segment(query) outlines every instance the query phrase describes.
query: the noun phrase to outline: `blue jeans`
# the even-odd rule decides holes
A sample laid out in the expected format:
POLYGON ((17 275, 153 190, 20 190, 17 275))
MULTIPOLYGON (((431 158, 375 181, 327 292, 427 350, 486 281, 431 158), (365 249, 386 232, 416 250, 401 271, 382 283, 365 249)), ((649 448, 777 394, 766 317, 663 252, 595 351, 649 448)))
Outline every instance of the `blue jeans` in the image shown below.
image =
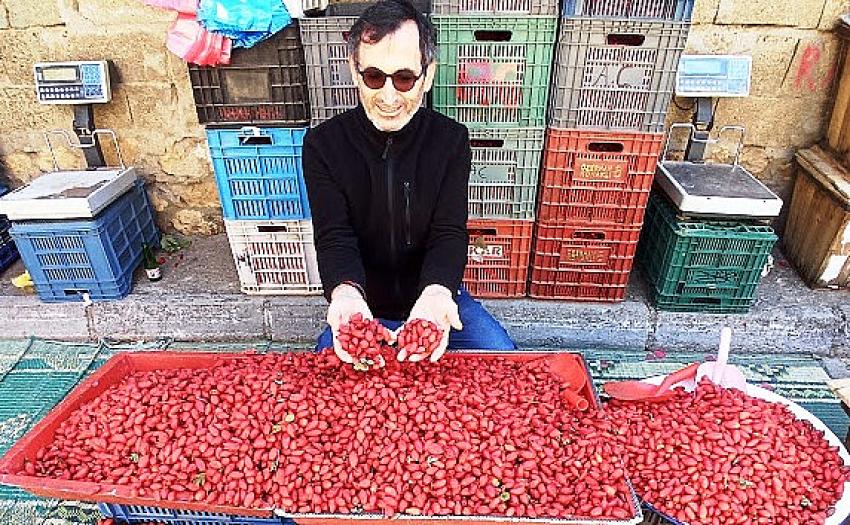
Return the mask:
MULTIPOLYGON (((450 329, 448 349, 512 350, 516 349, 516 346, 500 323, 477 301, 472 298, 465 288, 461 288, 459 295, 455 298, 458 305, 460 319, 463 325, 463 330, 450 329)), ((332 347, 332 333, 329 326, 319 336, 316 348, 317 352, 325 348, 332 347)), ((404 321, 379 319, 382 324, 391 330, 395 330, 402 325, 404 321)))

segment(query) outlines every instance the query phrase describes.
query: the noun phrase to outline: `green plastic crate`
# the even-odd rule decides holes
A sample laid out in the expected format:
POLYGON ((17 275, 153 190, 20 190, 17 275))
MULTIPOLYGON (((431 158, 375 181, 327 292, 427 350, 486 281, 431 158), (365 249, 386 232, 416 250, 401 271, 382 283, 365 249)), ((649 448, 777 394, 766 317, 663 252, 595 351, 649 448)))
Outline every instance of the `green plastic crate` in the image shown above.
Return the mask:
POLYGON ((683 220, 677 218, 674 208, 660 195, 653 193, 649 202, 638 252, 638 259, 644 270, 653 291, 656 305, 660 310, 719 313, 746 313, 753 303, 762 272, 777 238, 772 227, 737 221, 683 220))
POLYGON ((487 17, 432 16, 438 35, 439 54, 436 77, 432 92, 433 108, 473 128, 495 128, 544 127, 551 70, 558 18, 553 16, 487 17))
POLYGON ((470 143, 472 154, 471 170, 469 182, 468 211, 470 218, 493 219, 533 219, 535 211, 539 171, 544 142, 545 128, 517 128, 511 129, 470 130, 470 143))

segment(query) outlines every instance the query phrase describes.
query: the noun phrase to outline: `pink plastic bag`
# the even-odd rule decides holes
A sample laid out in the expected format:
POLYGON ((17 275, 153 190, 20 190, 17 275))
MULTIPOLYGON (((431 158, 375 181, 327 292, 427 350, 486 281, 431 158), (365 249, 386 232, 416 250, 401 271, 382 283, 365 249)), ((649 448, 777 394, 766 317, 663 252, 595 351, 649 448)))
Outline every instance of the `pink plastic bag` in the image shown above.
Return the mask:
POLYGON ((168 10, 171 10, 186 14, 194 14, 197 12, 198 0, 141 0, 144 4, 168 10))
POLYGON ((180 13, 169 29, 165 46, 172 52, 186 61, 200 65, 210 65, 227 64, 230 60, 231 41, 227 38, 207 31, 197 22, 194 15, 180 13))

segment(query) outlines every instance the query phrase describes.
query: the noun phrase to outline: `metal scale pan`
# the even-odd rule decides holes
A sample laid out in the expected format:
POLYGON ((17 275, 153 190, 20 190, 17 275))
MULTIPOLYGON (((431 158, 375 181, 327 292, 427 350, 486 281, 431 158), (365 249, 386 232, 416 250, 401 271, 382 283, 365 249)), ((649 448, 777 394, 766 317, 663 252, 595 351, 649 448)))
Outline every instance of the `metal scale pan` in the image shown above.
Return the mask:
POLYGON ((6 214, 11 221, 38 220, 53 220, 95 218, 98 213, 131 188, 137 178, 135 168, 125 166, 115 134, 112 130, 98 129, 91 134, 105 134, 112 137, 120 165, 116 167, 102 167, 84 170, 60 170, 50 139, 50 134, 64 135, 70 146, 77 149, 94 146, 72 142, 70 135, 61 129, 44 133, 52 156, 55 171, 42 175, 27 185, 7 194, 0 199, 0 214, 6 214))
POLYGON ((723 126, 715 139, 701 139, 695 136, 696 129, 692 124, 678 123, 672 125, 666 142, 663 157, 657 166, 655 181, 684 216, 738 219, 770 219, 779 215, 783 203, 780 198, 738 163, 743 146, 745 129, 740 126, 723 126), (739 141, 731 163, 702 163, 668 160, 671 137, 675 128, 690 129, 690 141, 716 144, 724 132, 736 130, 739 134, 739 141))

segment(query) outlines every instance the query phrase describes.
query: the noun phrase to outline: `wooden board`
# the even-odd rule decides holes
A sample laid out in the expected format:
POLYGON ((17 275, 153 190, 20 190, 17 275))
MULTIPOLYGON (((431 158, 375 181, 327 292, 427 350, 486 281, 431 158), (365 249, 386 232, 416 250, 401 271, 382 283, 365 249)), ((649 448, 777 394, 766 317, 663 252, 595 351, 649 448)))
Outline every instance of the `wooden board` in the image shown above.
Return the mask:
POLYGON ((815 287, 841 288, 850 285, 850 173, 828 153, 816 146, 797 153, 798 170, 784 238, 786 253, 808 285, 815 287))

